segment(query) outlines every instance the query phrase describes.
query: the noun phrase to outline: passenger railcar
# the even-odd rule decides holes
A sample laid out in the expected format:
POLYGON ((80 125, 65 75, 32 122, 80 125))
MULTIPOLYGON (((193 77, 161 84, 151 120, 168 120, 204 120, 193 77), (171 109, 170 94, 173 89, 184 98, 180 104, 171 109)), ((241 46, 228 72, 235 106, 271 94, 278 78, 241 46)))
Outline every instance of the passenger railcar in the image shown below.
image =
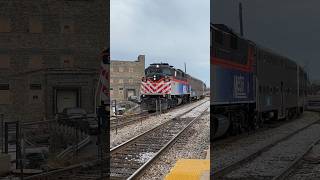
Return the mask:
POLYGON ((158 109, 165 110, 193 100, 199 99, 204 97, 206 86, 202 81, 195 78, 187 74, 181 70, 175 68, 167 63, 154 63, 149 66, 145 71, 145 77, 142 78, 141 87, 141 107, 149 111, 155 111, 158 109))
POLYGON ((211 64, 211 110, 212 116, 211 129, 211 136, 212 138, 224 135, 227 133, 236 134, 261 126, 265 120, 274 119, 292 118, 302 113, 304 109, 304 99, 306 95, 306 88, 307 76, 303 69, 293 61, 272 51, 262 47, 251 41, 243 38, 238 35, 226 26, 221 24, 211 24, 210 28, 211 36, 210 58, 211 64))

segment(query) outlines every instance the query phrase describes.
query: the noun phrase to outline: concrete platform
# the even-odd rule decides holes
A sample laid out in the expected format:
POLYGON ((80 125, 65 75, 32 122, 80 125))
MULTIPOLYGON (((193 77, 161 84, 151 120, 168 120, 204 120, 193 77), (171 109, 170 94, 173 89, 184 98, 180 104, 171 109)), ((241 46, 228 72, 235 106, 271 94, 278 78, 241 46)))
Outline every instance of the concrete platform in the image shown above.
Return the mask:
POLYGON ((208 159, 180 159, 182 160, 178 160, 174 167, 170 171, 165 178, 165 180, 209 180, 210 178, 209 179, 210 160, 208 159))
POLYGON ((9 173, 10 171, 11 162, 11 158, 9 154, 0 154, 0 176, 3 176, 9 173))

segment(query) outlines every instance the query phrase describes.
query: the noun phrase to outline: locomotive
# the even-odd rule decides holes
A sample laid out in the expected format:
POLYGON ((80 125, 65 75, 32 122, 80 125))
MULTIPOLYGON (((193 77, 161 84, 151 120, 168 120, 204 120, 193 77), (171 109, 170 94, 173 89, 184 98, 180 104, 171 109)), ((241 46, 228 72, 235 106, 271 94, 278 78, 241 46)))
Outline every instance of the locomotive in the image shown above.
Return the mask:
POLYGON ((292 60, 276 53, 238 35, 225 25, 221 24, 210 24, 211 42, 210 46, 211 82, 211 100, 210 104, 211 110, 211 139, 217 138, 227 134, 235 135, 245 131, 258 128, 263 125, 264 122, 269 120, 290 119, 303 113, 305 105, 305 98, 307 94, 307 84, 308 78, 306 73, 302 67, 292 60))
POLYGON ((179 69, 177 69, 167 63, 152 63, 149 67, 145 69, 145 77, 142 77, 141 86, 141 108, 150 111, 155 111, 161 108, 161 110, 166 110, 184 103, 187 103, 193 100, 204 98, 205 94, 206 86, 202 81, 195 78, 186 73, 179 69))

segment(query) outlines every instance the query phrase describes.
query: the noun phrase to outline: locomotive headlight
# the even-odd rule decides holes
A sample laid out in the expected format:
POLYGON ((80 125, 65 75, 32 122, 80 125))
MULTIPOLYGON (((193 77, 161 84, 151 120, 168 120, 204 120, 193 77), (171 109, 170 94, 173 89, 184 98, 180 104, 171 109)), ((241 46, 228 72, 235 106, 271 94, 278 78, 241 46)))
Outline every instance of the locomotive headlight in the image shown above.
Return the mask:
POLYGON ((154 75, 153 78, 154 82, 156 79, 156 75, 154 75))
POLYGON ((142 81, 145 82, 147 81, 146 77, 142 77, 142 81))

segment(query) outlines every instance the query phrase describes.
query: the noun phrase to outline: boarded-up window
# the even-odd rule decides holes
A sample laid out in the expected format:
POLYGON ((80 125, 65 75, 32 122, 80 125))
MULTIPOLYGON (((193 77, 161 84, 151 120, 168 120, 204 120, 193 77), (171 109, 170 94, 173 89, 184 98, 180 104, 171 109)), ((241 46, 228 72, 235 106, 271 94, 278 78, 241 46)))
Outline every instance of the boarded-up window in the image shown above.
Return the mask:
POLYGON ((73 20, 69 19, 70 20, 66 19, 62 21, 61 24, 61 32, 64 33, 73 33, 74 31, 74 24, 73 20))
POLYGON ((10 93, 10 89, 9 84, 0 84, 0 104, 11 104, 10 93))
POLYGON ((11 22, 9 18, 7 17, 0 16, 0 32, 10 32, 11 30, 11 22))
POLYGON ((32 69, 41 69, 43 66, 43 60, 41 55, 34 55, 30 57, 29 68, 32 69))
POLYGON ((41 19, 40 17, 30 17, 29 20, 29 32, 34 33, 42 33, 42 28, 43 30, 41 19))
POLYGON ((10 59, 9 55, 0 55, 0 69, 6 69, 10 68, 10 59))
POLYGON ((63 55, 65 56, 61 56, 61 64, 63 68, 69 68, 74 66, 74 61, 73 56, 69 55, 63 55))

